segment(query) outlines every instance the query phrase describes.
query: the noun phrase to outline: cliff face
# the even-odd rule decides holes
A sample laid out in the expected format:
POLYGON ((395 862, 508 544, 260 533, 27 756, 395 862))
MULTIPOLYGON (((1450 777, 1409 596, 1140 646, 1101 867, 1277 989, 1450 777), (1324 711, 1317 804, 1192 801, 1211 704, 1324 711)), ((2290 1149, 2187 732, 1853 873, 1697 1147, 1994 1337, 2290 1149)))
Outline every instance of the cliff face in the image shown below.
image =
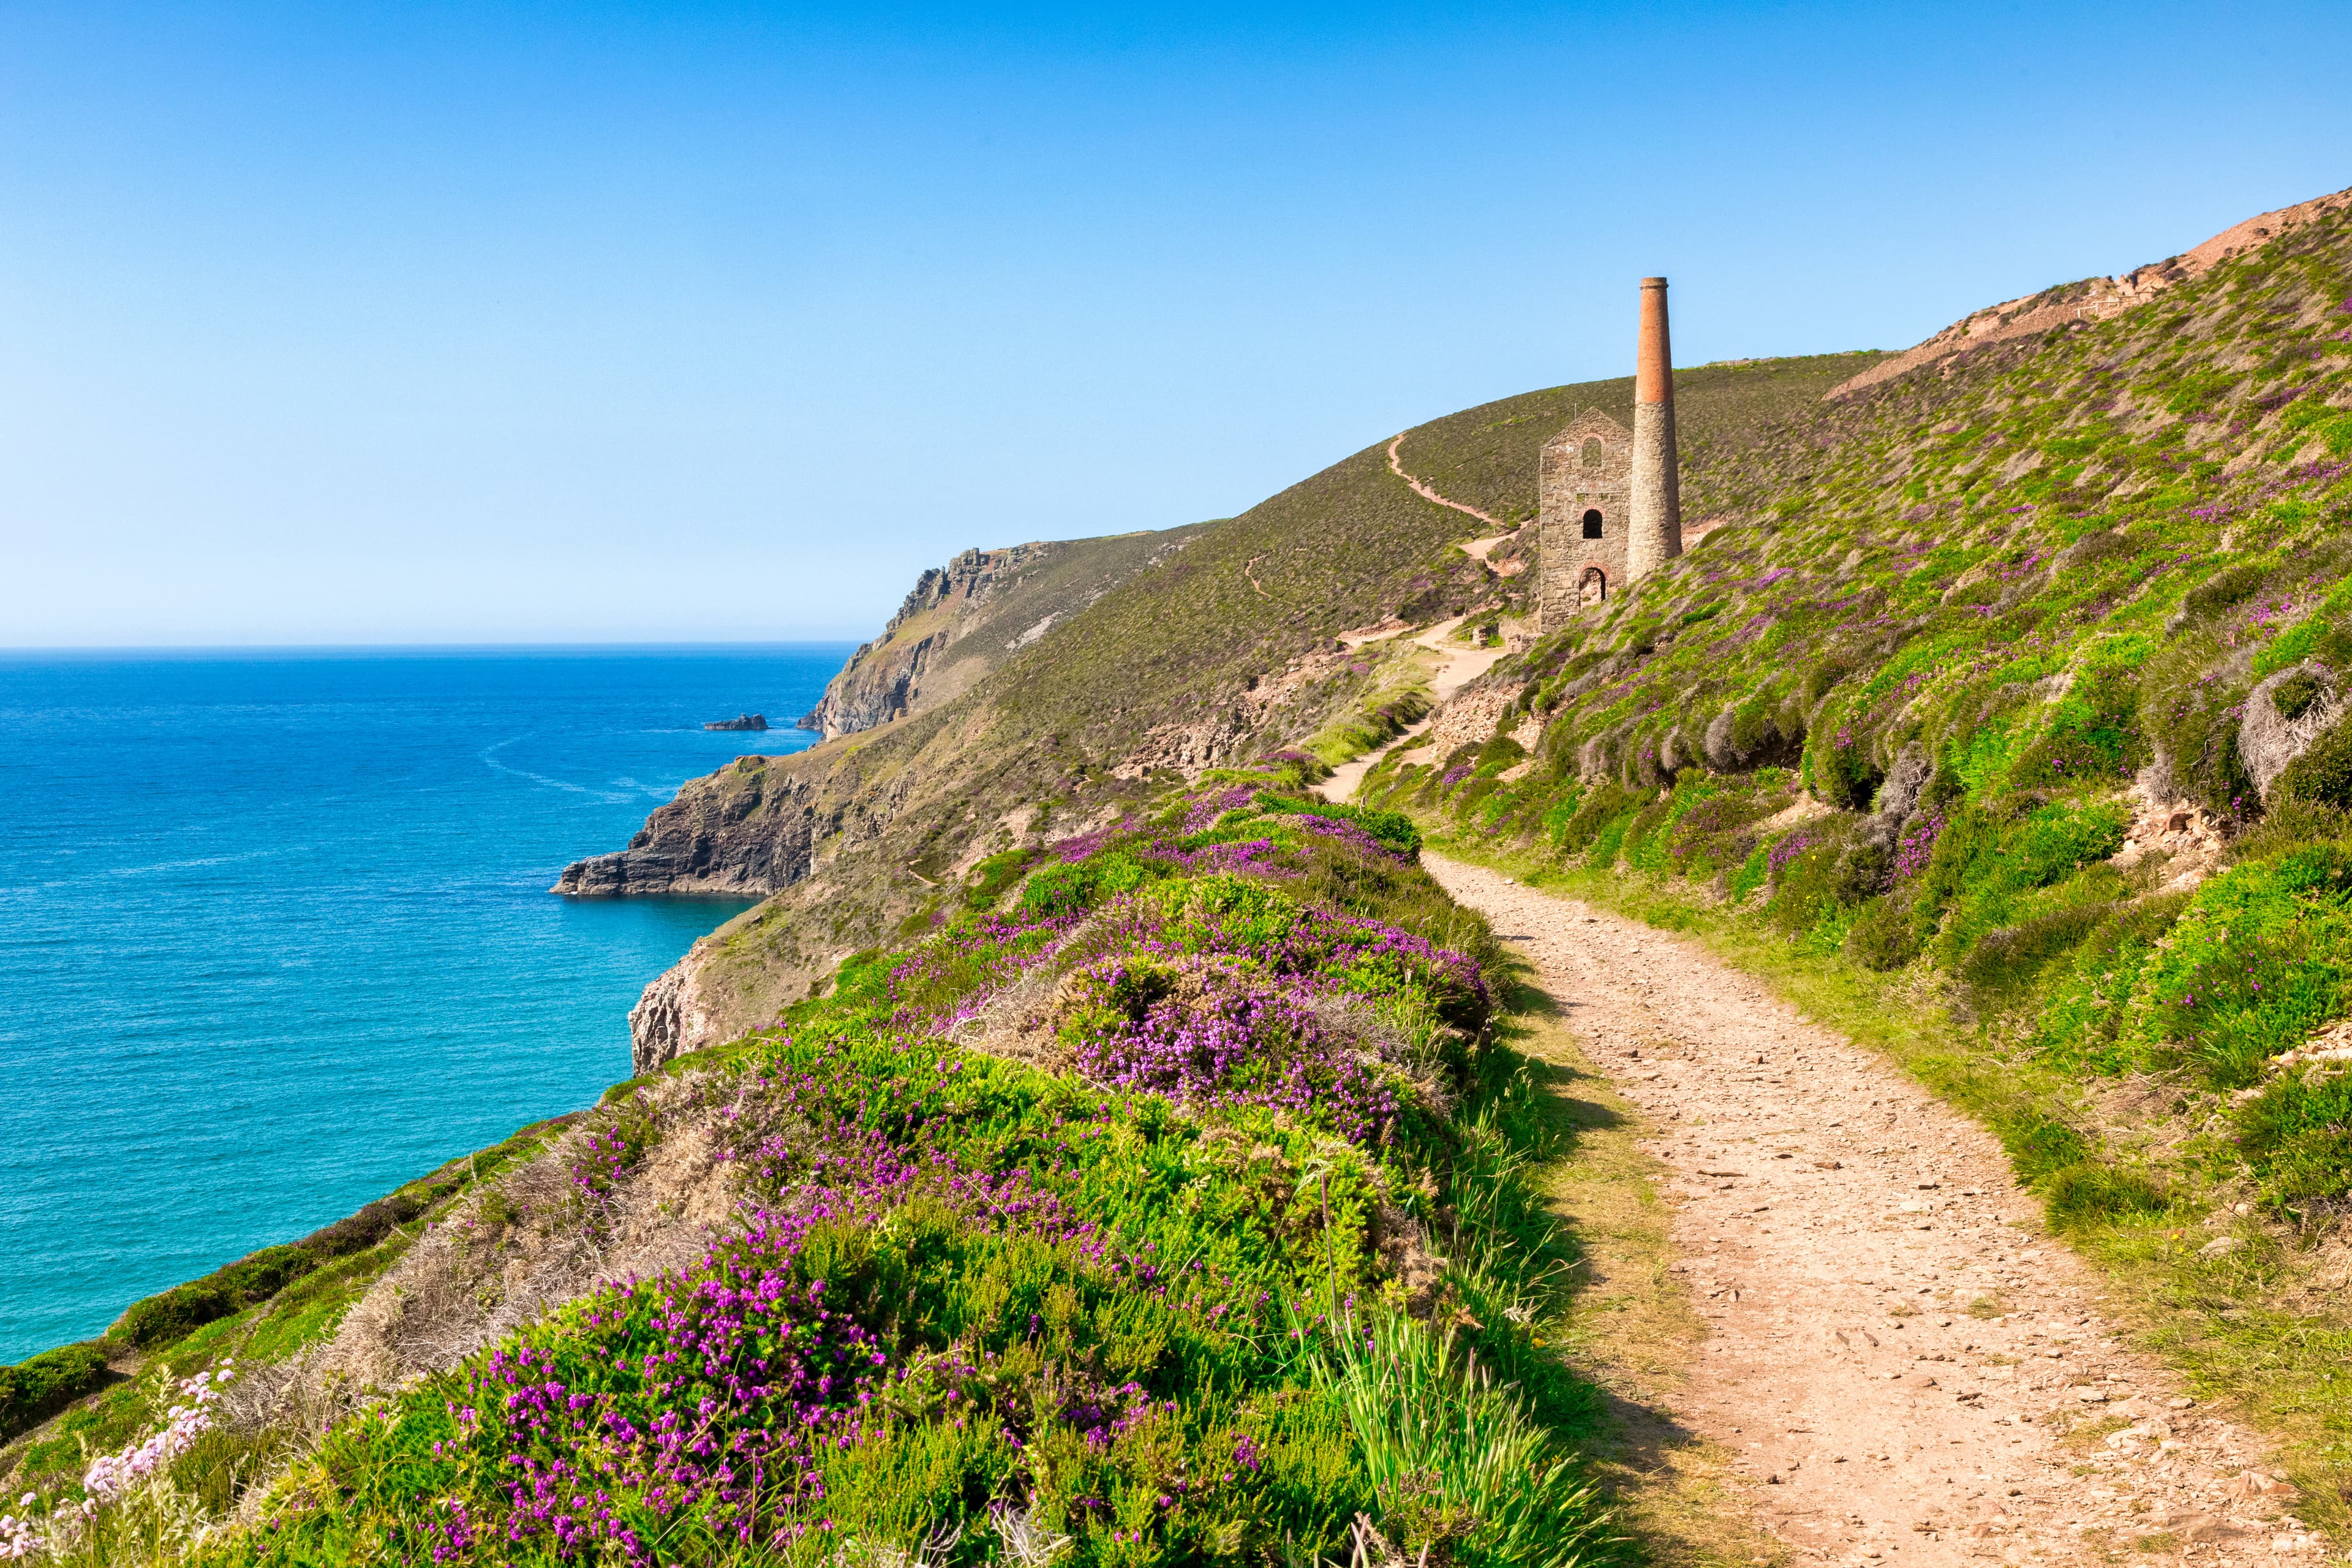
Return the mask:
POLYGON ((674 800, 656 809, 624 850, 573 862, 551 890, 574 896, 623 896, 643 894, 734 894, 766 897, 806 876, 823 826, 813 786, 759 756, 746 756, 716 773, 689 782, 674 800))
POLYGON ((642 1076, 656 1070, 676 1058, 721 1040, 722 1016, 701 992, 698 983, 711 949, 700 942, 683 959, 646 986, 637 1005, 629 1013, 634 1075, 642 1076))
POLYGON ((1198 527, 1067 542, 1033 542, 998 550, 968 550, 943 567, 927 570, 878 638, 859 647, 798 727, 835 738, 872 729, 938 705, 977 685, 999 662, 1026 647, 1130 576, 1182 548, 1198 531, 1198 527))

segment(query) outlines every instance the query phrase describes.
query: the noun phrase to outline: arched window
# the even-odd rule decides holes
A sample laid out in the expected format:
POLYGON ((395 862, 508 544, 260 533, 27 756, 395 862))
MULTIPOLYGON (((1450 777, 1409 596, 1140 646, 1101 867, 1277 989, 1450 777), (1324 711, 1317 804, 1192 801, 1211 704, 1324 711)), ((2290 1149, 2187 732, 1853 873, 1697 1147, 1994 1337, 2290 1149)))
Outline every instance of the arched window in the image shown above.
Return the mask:
POLYGON ((1604 603, 1606 598, 1607 580, 1604 573, 1599 566, 1588 566, 1582 574, 1579 587, 1579 597, 1586 604, 1604 603))
POLYGON ((1581 464, 1588 468, 1597 468, 1602 467, 1605 460, 1603 445, 1597 437, 1588 438, 1581 447, 1581 464))
POLYGON ((1588 510, 1582 517, 1582 537, 1586 539, 1601 539, 1604 535, 1604 521, 1602 513, 1597 510, 1588 510))

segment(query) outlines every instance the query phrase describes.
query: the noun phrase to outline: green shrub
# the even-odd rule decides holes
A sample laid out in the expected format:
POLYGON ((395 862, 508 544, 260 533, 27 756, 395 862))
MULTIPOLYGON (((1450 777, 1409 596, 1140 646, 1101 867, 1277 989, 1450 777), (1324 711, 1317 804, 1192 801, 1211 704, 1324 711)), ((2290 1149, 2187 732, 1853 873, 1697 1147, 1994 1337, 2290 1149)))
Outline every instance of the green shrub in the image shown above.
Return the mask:
POLYGON ((972 909, 992 909, 1006 891, 1038 858, 1039 851, 1032 849, 1015 849, 984 858, 971 872, 963 893, 963 902, 972 909))
POLYGON ((2272 689, 2269 698, 2275 711, 2283 718, 2292 721, 2299 718, 2325 695, 2326 688, 2315 673, 2308 670, 2298 670, 2272 689))
POLYGON ((172 1344, 201 1326, 238 1311, 247 1304, 241 1295, 212 1278, 184 1284, 140 1300, 128 1309, 110 1332, 139 1349, 151 1350, 172 1344))
POLYGON ((105 1354, 94 1345, 78 1344, 41 1352, 12 1366, 0 1366, 0 1443, 33 1427, 101 1384, 108 1372, 105 1354))
POLYGON ((2332 1074, 2303 1074, 2282 1078, 2235 1110, 2239 1144, 2257 1172, 2260 1189, 2267 1202, 2284 1205, 2340 1198, 2352 1190, 2352 1076, 2339 1070, 2332 1074))
POLYGON ((1115 849, 1077 862, 1051 862, 1029 875, 1015 910, 1018 917, 1027 921, 1086 913, 1110 897, 1136 889, 1161 874, 1159 869, 1115 849))
POLYGON ((2011 776, 2013 786, 2058 785, 2129 777, 2147 762, 2147 747, 2138 725, 2139 678, 2137 669, 2118 668, 2096 670, 2080 677, 2056 706, 2043 737, 2028 748, 2011 776))
POLYGON ((1923 947, 1907 906, 1882 895, 1864 905, 1846 935, 1844 952, 1869 969, 1884 972, 1900 969, 1916 957, 1923 947))
POLYGON ((2217 1088, 2233 1089, 2257 1081, 2266 1061, 2347 1009, 2343 978, 2352 972, 2352 847, 2305 845, 2273 861, 2244 863, 2205 883, 2149 964, 2147 982, 2151 1007, 2147 1045, 2152 1067, 2186 1059, 2217 1088))
POLYGON ((1848 881, 1842 872, 1853 829, 1852 820, 1833 818, 1800 826, 1780 837, 1769 848, 1769 860, 1773 868, 1771 895, 1765 907, 1766 918, 1783 932, 1794 936, 1814 929, 1842 906, 1841 891, 1848 881))
POLYGON ((2145 1176, 2088 1160, 2056 1169, 2039 1184, 2052 1226, 2063 1230, 2078 1229, 2140 1215, 2161 1213, 2168 1206, 2165 1193, 2145 1176))
POLYGON ((2013 927, 1986 931, 1969 951, 1962 967, 1963 976, 1980 1003, 1995 1004, 2021 1002, 2046 965, 2074 950, 2106 921, 2111 905, 2086 903, 2058 909, 2013 927))
MULTIPOLYGON (((1944 910, 1939 944, 1946 961, 1964 969, 1979 939, 2006 928, 2025 926, 2056 911, 2054 903, 2083 904, 2103 894, 2110 900, 2116 875, 2104 864, 2121 847, 2128 820, 2123 806, 2109 801, 2079 805, 2031 792, 2003 802, 2001 815, 1970 808, 1954 816, 1939 840, 1923 880, 1922 896, 1944 910), (2095 884, 2032 898, 2039 889, 2054 888, 2088 871, 2095 884)), ((2063 934, 2064 921, 2032 934, 2021 948, 2012 934, 1996 952, 1985 956, 1982 978, 1999 991, 1998 971, 2020 956, 2037 965, 2063 948, 2048 945, 2063 934)), ((2088 925, 2072 930, 2075 939, 2088 932, 2088 925)))
POLYGON ((1566 818, 1550 827, 1554 847, 1565 855, 1576 855, 1591 848, 1606 828, 1620 818, 1629 820, 1643 797, 1614 782, 1605 782, 1588 790, 1566 818))
POLYGON ((2343 719, 2323 732, 2303 754, 2292 761, 2274 782, 2273 794, 2338 809, 2352 809, 2352 719, 2343 719))
POLYGON ((2185 595, 2181 606, 2184 615, 2195 618, 2212 617, 2252 597, 2262 586, 2270 574, 2266 567, 2252 563, 2228 567, 2215 574, 2185 595))
POLYGON ((1275 814, 1307 814, 1352 823, 1386 848, 1409 856, 1418 854, 1423 843, 1422 832, 1412 817, 1400 811, 1330 802, 1307 797, 1261 794, 1254 804, 1259 811, 1275 814))

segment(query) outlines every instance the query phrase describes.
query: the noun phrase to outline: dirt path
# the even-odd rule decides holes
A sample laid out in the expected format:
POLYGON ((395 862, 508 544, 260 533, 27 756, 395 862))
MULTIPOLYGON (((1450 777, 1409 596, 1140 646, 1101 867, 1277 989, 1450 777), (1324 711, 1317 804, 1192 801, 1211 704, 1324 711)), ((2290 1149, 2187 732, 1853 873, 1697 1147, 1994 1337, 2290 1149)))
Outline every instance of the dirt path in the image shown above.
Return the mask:
POLYGON ((1668 935, 1431 853, 1423 860, 1442 883, 1524 950, 1589 1054, 1664 1131, 1646 1145, 1671 1171, 1675 1269, 1709 1326, 1709 1336, 1678 1386, 1659 1392, 1676 1420, 1742 1456, 1754 1516, 1801 1561, 1919 1567, 1963 1563, 2188 1562, 2221 1565, 2321 1560, 2326 1547, 2293 1518, 2294 1491, 2265 1468, 2259 1438, 2192 1405, 2160 1366, 2119 1344, 2084 1268, 2041 1232, 2037 1205, 2016 1186, 1996 1142, 1877 1057, 1810 1025, 1754 982, 1668 935))
POLYGON ((1446 498, 1426 483, 1410 473, 1402 465, 1400 450, 1405 434, 1401 433, 1393 437, 1387 449, 1387 460, 1391 471, 1425 500, 1477 519, 1500 531, 1494 537, 1474 541, 1462 547, 1475 559, 1484 562, 1491 550, 1516 531, 1514 525, 1507 523, 1476 508, 1446 498))
POLYGON ((1446 641, 1467 617, 1460 616, 1438 624, 1411 640, 1438 656, 1438 666, 1431 679, 1432 711, 1386 743, 1339 766, 1318 787, 1325 799, 1339 803, 1350 800, 1366 774, 1385 754, 1424 732, 1435 720, 1437 709, 1469 682, 1491 668, 1508 650, 1503 644, 1475 648, 1446 646, 1446 641))

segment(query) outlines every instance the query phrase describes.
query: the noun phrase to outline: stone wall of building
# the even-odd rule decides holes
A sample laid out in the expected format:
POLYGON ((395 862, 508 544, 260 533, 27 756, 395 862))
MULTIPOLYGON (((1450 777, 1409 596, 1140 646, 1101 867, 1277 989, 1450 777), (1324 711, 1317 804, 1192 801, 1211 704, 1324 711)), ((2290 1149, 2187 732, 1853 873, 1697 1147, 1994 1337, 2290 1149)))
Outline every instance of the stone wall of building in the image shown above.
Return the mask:
POLYGON ((1613 596, 1627 580, 1627 550, 1633 437, 1624 426, 1599 409, 1588 409, 1543 446, 1539 472, 1538 625, 1547 633, 1567 623, 1586 605, 1604 595, 1613 596), (1586 519, 1597 512, 1600 537, 1587 537, 1586 519))

